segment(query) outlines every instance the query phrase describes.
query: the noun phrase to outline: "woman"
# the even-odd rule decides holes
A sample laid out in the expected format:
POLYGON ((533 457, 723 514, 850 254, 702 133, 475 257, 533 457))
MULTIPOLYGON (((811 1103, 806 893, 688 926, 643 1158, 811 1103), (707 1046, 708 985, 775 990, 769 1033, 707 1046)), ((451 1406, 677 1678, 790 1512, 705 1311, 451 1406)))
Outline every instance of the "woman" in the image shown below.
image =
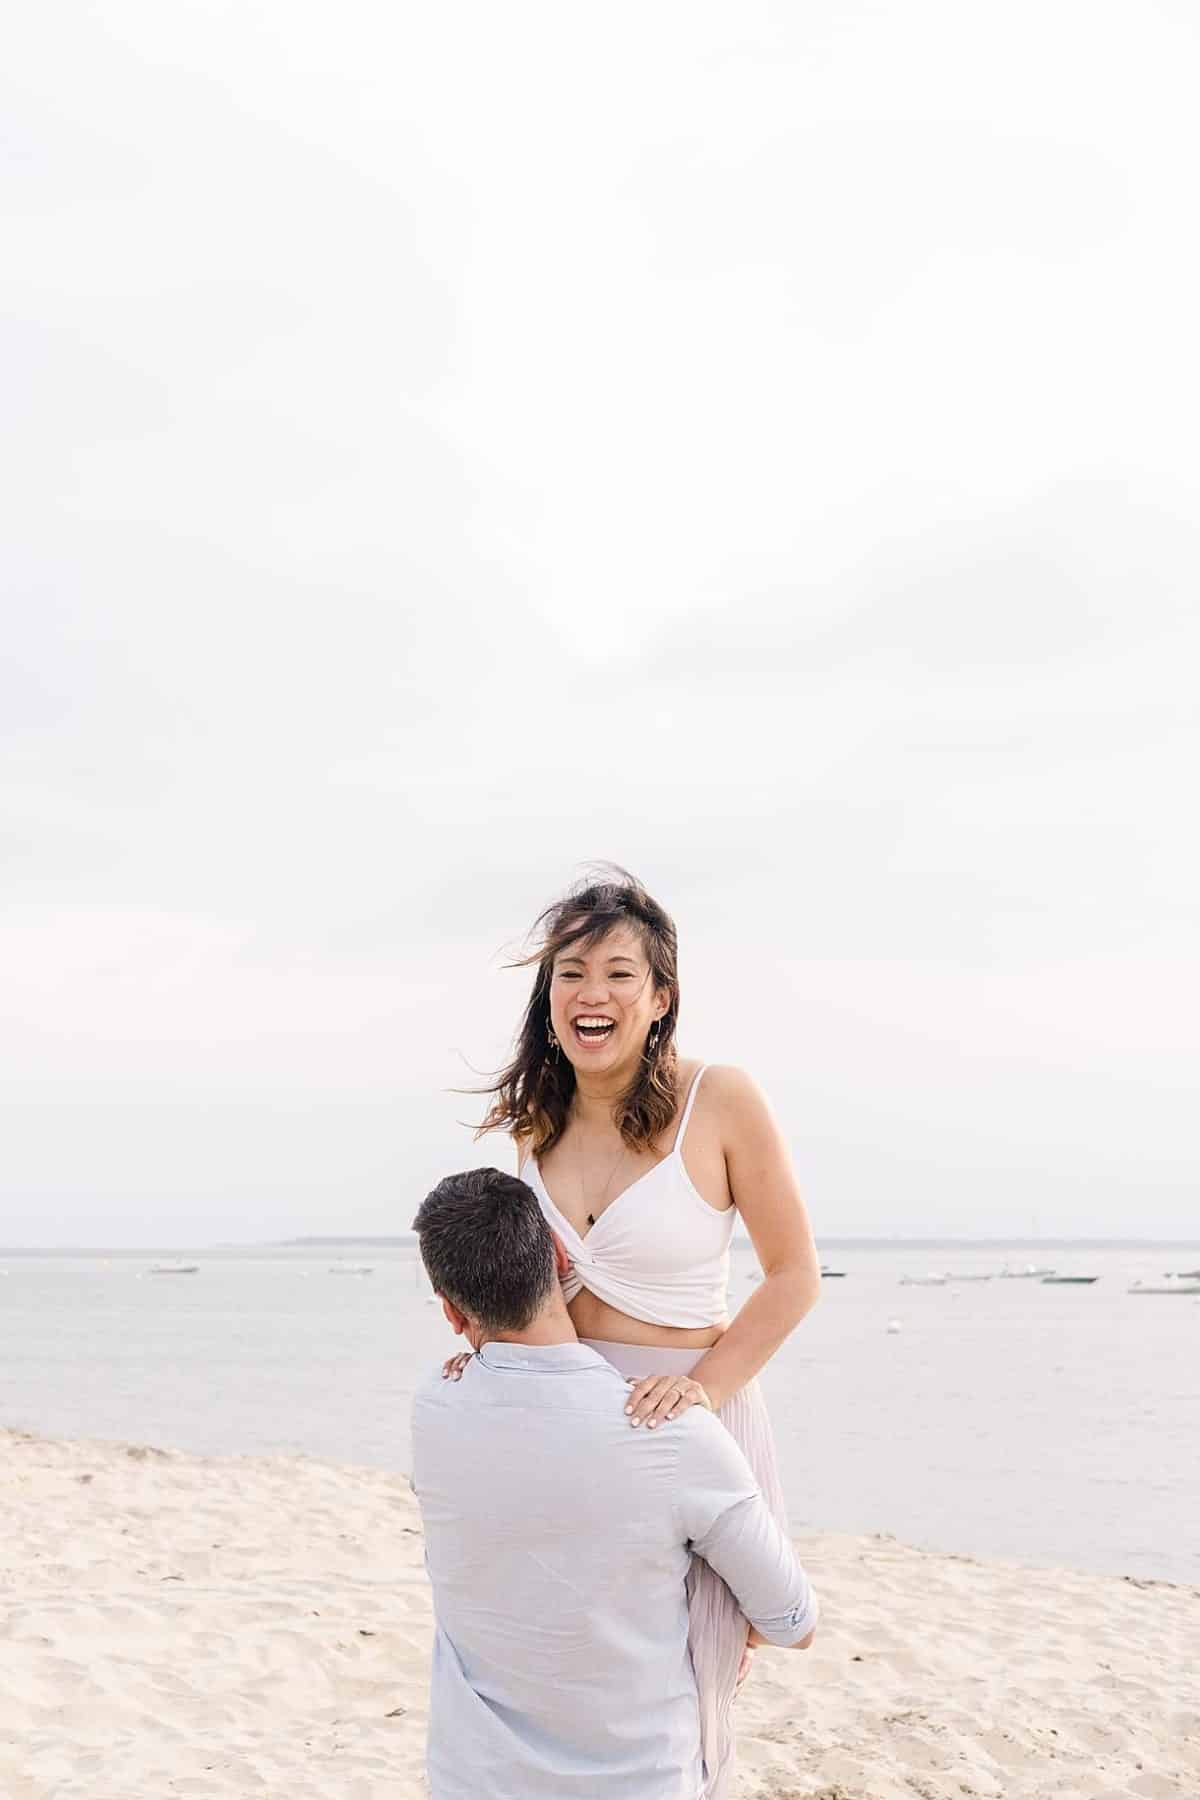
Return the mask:
MULTIPOLYGON (((786 1525, 769 1424, 755 1376, 815 1302, 820 1284, 818 1260, 786 1144, 757 1086, 742 1070, 679 1059, 674 1043, 679 1004, 675 929, 671 919, 631 875, 614 868, 611 878, 579 886, 540 915, 534 929, 537 948, 517 965, 538 969, 513 1060, 486 1090, 494 1099, 479 1133, 506 1128, 516 1140, 519 1167, 573 1261, 563 1289, 580 1339, 605 1356, 631 1383, 626 1409, 632 1427, 656 1430, 695 1404, 714 1410, 741 1445, 770 1504, 786 1525), (726 1311, 729 1246, 735 1211, 742 1215, 765 1278, 731 1320, 726 1311)), ((689 1580, 689 1639, 699 1692, 707 1800, 724 1800, 732 1785, 732 1701, 747 1662, 749 1628, 726 1586, 697 1558, 689 1580)), ((454 1358, 446 1373, 461 1373, 463 1358, 454 1358)))

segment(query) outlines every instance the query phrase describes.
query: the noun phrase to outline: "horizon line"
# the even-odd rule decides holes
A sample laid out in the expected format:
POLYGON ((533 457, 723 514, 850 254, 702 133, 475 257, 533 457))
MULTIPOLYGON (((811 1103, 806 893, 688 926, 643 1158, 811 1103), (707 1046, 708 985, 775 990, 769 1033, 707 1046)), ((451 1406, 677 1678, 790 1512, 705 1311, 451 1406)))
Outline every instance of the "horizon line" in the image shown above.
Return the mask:
MULTIPOLYGON (((903 1247, 1024 1248, 1082 1247, 1140 1249, 1177 1248, 1200 1249, 1200 1239, 1180 1237, 1071 1237, 1067 1236, 969 1237, 925 1233, 917 1235, 875 1234, 830 1235, 817 1237, 817 1245, 838 1248, 865 1246, 903 1247)), ((76 1244, 0 1246, 0 1256, 45 1255, 177 1254, 181 1251, 244 1251, 310 1247, 316 1249, 355 1245, 410 1248, 417 1243, 415 1232, 398 1235, 318 1235, 275 1240, 230 1241, 132 1245, 76 1244)), ((734 1241, 754 1248, 749 1237, 740 1235, 734 1241)))

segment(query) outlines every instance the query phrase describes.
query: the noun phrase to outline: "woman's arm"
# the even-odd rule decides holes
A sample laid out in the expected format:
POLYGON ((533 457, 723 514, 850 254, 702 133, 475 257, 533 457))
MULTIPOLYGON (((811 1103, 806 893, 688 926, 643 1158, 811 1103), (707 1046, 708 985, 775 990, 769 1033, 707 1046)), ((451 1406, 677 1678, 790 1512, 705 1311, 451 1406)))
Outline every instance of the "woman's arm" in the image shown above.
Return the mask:
MULTIPOLYGON (((722 1336, 691 1371, 691 1378, 702 1385, 715 1410, 757 1374, 816 1302, 820 1291, 820 1267, 811 1229, 786 1142, 762 1091, 749 1075, 734 1067, 708 1068, 709 1100, 716 1103, 731 1193, 749 1233, 765 1278, 747 1299, 722 1336)), ((635 1389, 637 1423, 657 1415, 660 1423, 673 1409, 669 1392, 657 1396, 648 1382, 644 1394, 635 1389)))

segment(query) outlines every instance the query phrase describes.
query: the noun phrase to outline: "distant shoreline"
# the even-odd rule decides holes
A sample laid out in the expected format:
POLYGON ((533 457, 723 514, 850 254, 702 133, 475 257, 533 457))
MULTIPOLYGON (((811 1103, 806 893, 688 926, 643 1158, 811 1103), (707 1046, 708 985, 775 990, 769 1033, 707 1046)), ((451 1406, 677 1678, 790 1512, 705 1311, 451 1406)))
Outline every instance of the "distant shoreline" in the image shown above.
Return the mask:
MULTIPOLYGON (((56 1434, 0 1420, 0 1451, 9 1467, 11 1454, 23 1450, 34 1456, 44 1452, 53 1460, 113 1458, 121 1469, 125 1458, 160 1465, 172 1462, 229 1474, 257 1467, 277 1473, 283 1467, 322 1470, 403 1491, 406 1498, 412 1490, 410 1470, 319 1455, 302 1449, 226 1451, 200 1451, 177 1442, 151 1443, 141 1438, 91 1433, 56 1434)), ((1200 1598, 1200 1583, 1168 1577, 1134 1574, 1116 1567, 1105 1569, 1079 1564, 1032 1561, 1017 1554, 1000 1555, 902 1538, 887 1530, 839 1532, 833 1523, 806 1521, 795 1529, 797 1539, 829 1538, 848 1546, 889 1546, 906 1556, 949 1561, 1044 1578, 1059 1575, 1083 1582, 1123 1582, 1145 1591, 1156 1589, 1200 1598)))
MULTIPOLYGON (((1009 1237, 1003 1238, 936 1236, 827 1236, 818 1234, 818 1243, 827 1247, 918 1248, 933 1247, 974 1249, 981 1248, 1200 1248, 1200 1239, 1172 1238, 1039 1237, 1009 1237)), ((305 1237, 272 1241, 261 1245, 221 1246, 228 1248, 279 1248, 326 1247, 357 1244, 378 1247, 410 1247, 416 1243, 416 1233, 397 1236, 358 1237, 305 1237)))
MULTIPOLYGON (((1126 1238, 1086 1237, 977 1237, 923 1236, 901 1237, 829 1236, 817 1235, 820 1249, 880 1249, 1049 1250, 1053 1249, 1144 1250, 1171 1249, 1200 1250, 1200 1239, 1180 1237, 1126 1238)), ((328 1250, 338 1248, 415 1249, 416 1235, 410 1233, 397 1236, 320 1236, 244 1242, 186 1243, 168 1245, 118 1246, 104 1245, 0 1246, 0 1257, 41 1256, 178 1256, 185 1253, 244 1252, 296 1249, 328 1250)), ((749 1247, 749 1238, 738 1237, 734 1244, 749 1247)))

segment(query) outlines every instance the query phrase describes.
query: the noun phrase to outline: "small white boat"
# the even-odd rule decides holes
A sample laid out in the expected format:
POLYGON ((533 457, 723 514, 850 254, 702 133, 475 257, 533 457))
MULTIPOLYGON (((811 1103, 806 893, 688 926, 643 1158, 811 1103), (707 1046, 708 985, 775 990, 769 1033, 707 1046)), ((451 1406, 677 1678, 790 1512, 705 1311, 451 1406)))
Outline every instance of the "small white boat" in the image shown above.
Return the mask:
POLYGON ((942 1286, 946 1285, 948 1277, 943 1273, 932 1272, 922 1275, 905 1275, 900 1278, 900 1285, 942 1286))
POLYGON ((149 1274, 193 1274, 198 1272, 199 1265, 192 1263, 176 1262, 172 1263, 154 1263, 149 1270, 149 1274))
POLYGON ((1172 1294, 1183 1295, 1200 1295, 1200 1280, 1188 1280, 1176 1278, 1160 1283, 1136 1282, 1127 1289, 1129 1294, 1162 1295, 1172 1294))
POLYGON ((334 1274, 351 1275, 368 1275, 374 1272, 374 1265, 357 1265, 346 1263, 337 1263, 329 1267, 329 1272, 334 1274))
POLYGON ((1094 1275, 1060 1274, 1043 1275, 1040 1279, 1042 1285, 1090 1285, 1096 1282, 1099 1278, 1094 1275))
POLYGON ((952 1274, 949 1279, 954 1282, 976 1282, 989 1281, 994 1277, 989 1273, 970 1273, 952 1274))
POLYGON ((1012 1268, 1007 1265, 1001 1269, 1000 1274, 1001 1278, 1020 1279, 1044 1278, 1055 1273, 1054 1268, 1029 1264, 1022 1268, 1012 1268))

